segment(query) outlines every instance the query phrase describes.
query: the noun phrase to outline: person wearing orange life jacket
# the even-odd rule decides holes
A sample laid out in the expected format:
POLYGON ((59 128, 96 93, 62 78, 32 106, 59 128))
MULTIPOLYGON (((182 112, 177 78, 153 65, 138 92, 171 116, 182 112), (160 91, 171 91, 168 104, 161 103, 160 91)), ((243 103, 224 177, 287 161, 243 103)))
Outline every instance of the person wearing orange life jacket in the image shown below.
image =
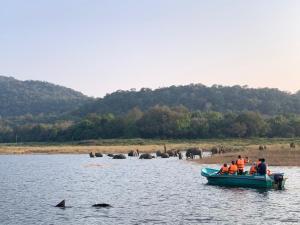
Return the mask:
POLYGON ((257 166, 255 162, 254 162, 251 167, 249 173, 251 175, 253 175, 257 173, 257 166))
POLYGON ((244 168, 245 164, 244 160, 241 156, 240 154, 238 157, 238 161, 237 159, 236 163, 238 171, 238 175, 242 175, 243 173, 244 168))
POLYGON ((227 164, 228 163, 224 163, 224 164, 218 172, 217 174, 228 174, 229 167, 228 169, 227 164))
POLYGON ((246 164, 250 162, 248 157, 246 156, 244 160, 244 164, 246 164))
POLYGON ((229 167, 228 169, 228 173, 232 175, 232 174, 236 174, 236 173, 238 170, 237 166, 233 160, 232 163, 229 167))

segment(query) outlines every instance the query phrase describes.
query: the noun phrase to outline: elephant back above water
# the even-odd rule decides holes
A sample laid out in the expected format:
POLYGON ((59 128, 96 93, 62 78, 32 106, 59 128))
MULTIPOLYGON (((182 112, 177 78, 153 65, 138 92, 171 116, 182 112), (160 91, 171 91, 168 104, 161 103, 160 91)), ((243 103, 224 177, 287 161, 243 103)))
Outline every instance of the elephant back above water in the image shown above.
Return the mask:
POLYGON ((122 154, 116 154, 118 155, 114 155, 113 158, 114 159, 126 159, 126 156, 122 154))
POLYGON ((103 157, 103 154, 101 153, 95 153, 95 157, 103 157))
POLYGON ((167 153, 162 153, 161 156, 161 158, 169 158, 169 154, 167 153))
POLYGON ((153 158, 151 154, 147 153, 143 153, 145 154, 141 154, 139 158, 140 159, 152 159, 153 158))

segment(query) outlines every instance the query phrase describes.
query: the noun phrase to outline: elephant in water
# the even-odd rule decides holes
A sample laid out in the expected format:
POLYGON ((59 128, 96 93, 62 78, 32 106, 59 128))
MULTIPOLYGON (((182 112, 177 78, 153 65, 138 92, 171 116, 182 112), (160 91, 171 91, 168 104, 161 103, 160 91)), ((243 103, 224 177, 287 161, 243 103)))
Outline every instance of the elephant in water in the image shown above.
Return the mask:
POLYGON ((139 158, 140 159, 152 159, 153 158, 151 154, 147 153, 143 153, 145 154, 141 154, 139 158))
POLYGON ((159 149, 157 152, 156 150, 156 155, 157 157, 161 157, 162 153, 159 149))
POLYGON ((113 158, 114 159, 126 159, 126 156, 122 154, 116 154, 118 155, 114 155, 113 158))
POLYGON ((170 157, 177 157, 179 152, 180 152, 180 150, 172 149, 170 150, 168 150, 167 153, 170 157))
POLYGON ((167 153, 162 153, 161 156, 161 158, 169 158, 169 154, 167 153))
POLYGON ((189 158, 193 159, 197 154, 199 157, 200 159, 201 157, 202 159, 203 155, 202 149, 201 149, 197 147, 193 147, 195 148, 190 148, 186 150, 186 158, 189 158))
POLYGON ((137 151, 133 150, 129 152, 128 155, 130 157, 137 157, 138 155, 137 151))
POLYGON ((103 154, 101 153, 95 153, 95 157, 103 157, 103 154))

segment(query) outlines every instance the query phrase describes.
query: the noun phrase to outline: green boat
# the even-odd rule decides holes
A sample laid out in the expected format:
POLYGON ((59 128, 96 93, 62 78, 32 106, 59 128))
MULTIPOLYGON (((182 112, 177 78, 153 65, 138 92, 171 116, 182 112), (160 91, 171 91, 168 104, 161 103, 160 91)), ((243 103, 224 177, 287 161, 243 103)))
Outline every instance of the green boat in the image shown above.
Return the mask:
POLYGON ((284 186, 286 178, 283 178, 284 174, 282 173, 277 173, 269 175, 260 175, 256 174, 252 175, 246 174, 242 175, 238 175, 218 174, 219 170, 210 168, 203 168, 201 171, 201 175, 207 178, 208 182, 208 184, 215 185, 233 187, 240 187, 259 188, 270 189, 268 188, 282 189, 285 187, 284 186))

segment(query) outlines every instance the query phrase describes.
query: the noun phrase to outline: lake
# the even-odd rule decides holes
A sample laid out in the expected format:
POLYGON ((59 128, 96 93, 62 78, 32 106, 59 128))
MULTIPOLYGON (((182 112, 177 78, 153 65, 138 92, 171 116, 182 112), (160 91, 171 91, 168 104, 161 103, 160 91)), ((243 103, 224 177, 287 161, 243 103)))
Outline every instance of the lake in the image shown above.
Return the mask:
MULTIPOLYGON (((284 172, 288 178, 285 190, 279 191, 271 190, 267 191, 241 188, 226 188, 207 185, 206 179, 200 175, 201 165, 182 160, 176 158, 164 159, 140 160, 136 158, 130 158, 123 160, 112 159, 106 156, 102 158, 90 158, 86 155, 1 155, 0 160, 0 225, 35 224, 103 224, 107 225, 126 224, 251 224, 300 224, 300 167, 270 167, 271 171, 284 172), (97 203, 110 203, 113 208, 94 208, 90 206, 97 203), (70 208, 63 209, 52 207, 64 199, 70 208)), ((219 168, 218 164, 209 166, 219 168)))

